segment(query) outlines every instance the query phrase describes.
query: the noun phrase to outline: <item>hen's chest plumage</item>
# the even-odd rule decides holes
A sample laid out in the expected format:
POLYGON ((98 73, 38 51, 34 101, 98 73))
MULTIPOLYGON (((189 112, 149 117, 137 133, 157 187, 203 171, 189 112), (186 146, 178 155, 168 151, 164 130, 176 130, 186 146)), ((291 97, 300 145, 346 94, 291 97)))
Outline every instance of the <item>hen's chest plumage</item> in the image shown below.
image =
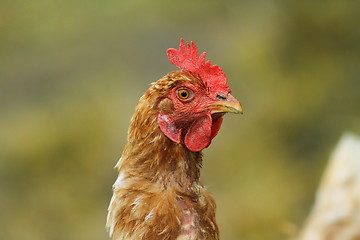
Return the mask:
POLYGON ((208 239, 218 239, 218 230, 215 221, 215 205, 212 198, 201 185, 193 186, 196 191, 189 195, 178 192, 173 188, 165 188, 159 184, 140 182, 135 183, 128 180, 120 174, 119 179, 114 186, 114 194, 109 207, 108 223, 109 231, 113 235, 113 239, 140 239, 154 240, 169 239, 183 240, 208 239))

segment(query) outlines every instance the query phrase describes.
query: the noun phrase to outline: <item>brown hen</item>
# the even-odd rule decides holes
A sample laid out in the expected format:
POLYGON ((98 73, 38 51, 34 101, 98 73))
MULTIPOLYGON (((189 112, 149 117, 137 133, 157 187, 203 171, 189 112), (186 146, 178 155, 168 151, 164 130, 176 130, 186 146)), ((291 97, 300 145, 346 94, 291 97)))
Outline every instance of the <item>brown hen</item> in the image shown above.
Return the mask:
POLYGON ((130 123, 128 134, 128 141, 116 166, 120 173, 113 187, 113 194, 108 211, 107 228, 113 240, 190 240, 201 239, 212 240, 219 239, 219 233, 215 218, 215 202, 203 186, 199 182, 200 170, 202 162, 202 155, 201 150, 208 147, 220 128, 223 115, 228 112, 241 113, 242 109, 240 104, 230 93, 225 74, 219 67, 205 60, 205 52, 199 56, 196 45, 192 42, 186 46, 181 38, 179 49, 169 49, 167 53, 170 62, 181 69, 171 72, 151 85, 141 98, 130 123))

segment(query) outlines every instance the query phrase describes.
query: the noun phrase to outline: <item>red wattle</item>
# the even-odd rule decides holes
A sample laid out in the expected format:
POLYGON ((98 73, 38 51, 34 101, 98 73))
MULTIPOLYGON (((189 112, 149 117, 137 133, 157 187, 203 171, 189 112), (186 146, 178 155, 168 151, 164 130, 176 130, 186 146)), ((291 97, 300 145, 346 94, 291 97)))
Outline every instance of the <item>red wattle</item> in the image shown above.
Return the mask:
POLYGON ((223 121, 223 119, 224 118, 221 117, 217 118, 218 119, 212 121, 211 134, 211 139, 213 139, 218 133, 220 129, 221 125, 223 121))
MULTIPOLYGON (((187 131, 185 135, 184 142, 186 146, 189 150, 194 152, 198 152, 209 146, 212 140, 218 133, 222 123, 223 119, 222 117, 213 120, 210 114, 199 118, 194 121, 191 125, 187 131)), ((181 142, 181 137, 182 129, 177 127, 174 122, 169 115, 161 113, 158 116, 158 123, 161 130, 168 138, 174 142, 179 143, 181 142)))
POLYGON ((190 151, 197 152, 202 150, 210 145, 212 137, 212 119, 210 115, 206 115, 196 120, 192 123, 185 136, 185 138, 184 142, 186 146, 190 151))

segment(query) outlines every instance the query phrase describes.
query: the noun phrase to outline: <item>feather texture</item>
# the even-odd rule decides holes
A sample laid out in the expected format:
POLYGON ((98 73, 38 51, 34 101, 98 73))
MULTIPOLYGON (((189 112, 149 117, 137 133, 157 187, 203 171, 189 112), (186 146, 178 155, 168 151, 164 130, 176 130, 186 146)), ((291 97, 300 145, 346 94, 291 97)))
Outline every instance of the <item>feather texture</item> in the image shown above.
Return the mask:
POLYGON ((158 126, 156 117, 159 109, 153 107, 158 99, 158 93, 157 85, 161 85, 163 90, 172 84, 165 76, 154 84, 141 98, 130 125, 128 140, 117 166, 120 173, 113 187, 114 193, 110 203, 107 221, 107 227, 113 239, 150 239, 218 239, 218 230, 215 220, 215 204, 213 199, 199 182, 199 178, 202 156, 201 152, 192 152, 182 145, 172 141, 163 134, 158 126))

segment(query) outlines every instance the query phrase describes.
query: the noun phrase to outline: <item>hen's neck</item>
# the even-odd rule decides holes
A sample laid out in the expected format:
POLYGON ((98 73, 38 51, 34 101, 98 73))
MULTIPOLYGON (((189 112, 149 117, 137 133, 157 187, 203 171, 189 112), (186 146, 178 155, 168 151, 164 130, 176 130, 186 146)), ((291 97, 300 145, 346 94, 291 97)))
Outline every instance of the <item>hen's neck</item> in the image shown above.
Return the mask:
POLYGON ((125 147, 121 158, 118 165, 120 173, 133 180, 144 181, 163 184, 164 188, 170 187, 179 191, 189 193, 194 187, 194 183, 199 182, 200 169, 202 161, 202 154, 199 152, 190 152, 183 144, 174 142, 169 139, 163 134, 158 126, 157 119, 158 110, 152 108, 150 103, 145 104, 145 95, 141 100, 132 118, 128 134, 128 141, 125 147))

